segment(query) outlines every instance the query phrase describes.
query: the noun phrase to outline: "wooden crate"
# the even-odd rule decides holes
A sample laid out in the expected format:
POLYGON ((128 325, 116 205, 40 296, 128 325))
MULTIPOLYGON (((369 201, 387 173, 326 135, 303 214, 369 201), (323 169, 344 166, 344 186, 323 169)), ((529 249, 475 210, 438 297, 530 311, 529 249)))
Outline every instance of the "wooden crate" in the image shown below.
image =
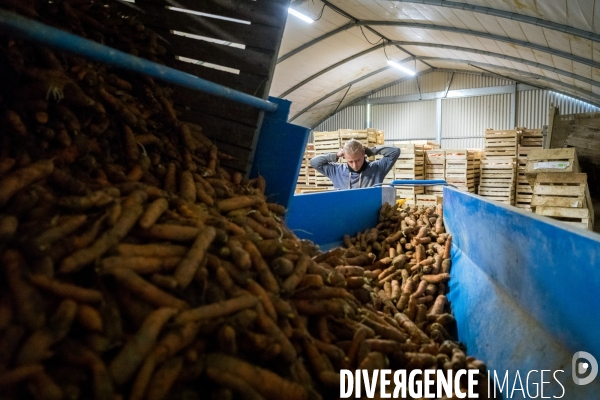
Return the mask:
POLYGON ((549 217, 570 225, 588 230, 593 230, 593 214, 590 209, 584 208, 556 207, 539 206, 534 209, 536 214, 549 217))
POLYGON ((315 181, 315 185, 319 187, 332 187, 333 189, 333 184, 331 180, 327 177, 317 172, 316 174, 315 181))
POLYGON ((315 154, 318 155, 333 152, 337 152, 341 148, 341 144, 339 131, 333 131, 329 132, 313 132, 313 138, 315 154))
POLYGON ((527 161, 525 169, 525 175, 531 186, 535 184, 536 174, 548 172, 571 173, 579 173, 580 169, 575 148, 562 148, 560 149, 538 149, 530 150, 527 157, 527 161))
POLYGON ((533 188, 533 195, 531 203, 532 208, 540 206, 551 207, 588 208, 592 206, 591 199, 587 182, 587 174, 583 173, 538 173, 533 188))
POLYGON ((484 143, 485 157, 487 158, 502 157, 516 157, 518 136, 519 130, 492 130, 488 129, 485 133, 484 143))
POLYGON ((543 148, 543 133, 542 129, 535 129, 519 128, 518 145, 519 148, 543 148))
POLYGON ((399 148, 401 152, 393 167, 395 179, 399 180, 406 179, 424 179, 424 162, 425 164, 423 146, 407 143, 401 143, 395 142, 394 145, 399 148))
POLYGON ((481 165, 480 180, 478 188, 478 194, 482 196, 487 197, 493 200, 504 202, 508 204, 514 204, 515 178, 515 158, 499 158, 484 159, 480 161, 481 165))
POLYGON ((475 193, 475 155, 474 151, 465 149, 446 149, 445 181, 461 190, 475 193))
POLYGON ((385 136, 384 131, 380 130, 378 130, 376 131, 377 137, 377 145, 384 145, 385 143, 385 136))
POLYGON ((444 186, 442 185, 433 185, 431 186, 426 186, 425 189, 425 194, 434 195, 443 196, 443 190, 444 186))
POLYGON ((424 194, 426 195, 416 195, 415 198, 415 202, 418 207, 420 205, 425 206, 435 206, 439 204, 442 204, 443 201, 441 196, 437 195, 430 195, 424 194))

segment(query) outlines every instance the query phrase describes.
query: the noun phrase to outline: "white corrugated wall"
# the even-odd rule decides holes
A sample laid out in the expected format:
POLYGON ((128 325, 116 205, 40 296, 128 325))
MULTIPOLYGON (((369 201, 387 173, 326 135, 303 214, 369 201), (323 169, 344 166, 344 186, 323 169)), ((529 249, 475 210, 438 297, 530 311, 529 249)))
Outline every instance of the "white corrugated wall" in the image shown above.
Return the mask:
POLYGON ((356 106, 352 106, 345 108, 334 115, 314 128, 314 131, 331 131, 341 129, 366 129, 366 105, 358 105, 356 106))
MULTIPOLYGON (((486 128, 501 129, 510 129, 511 94, 496 95, 442 100, 442 148, 477 148, 483 146, 483 136, 486 128)), ((435 123, 435 100, 408 103, 377 105, 371 106, 370 127, 385 130, 386 140, 419 139, 432 139, 436 138, 435 123)), ((517 91, 517 126, 539 129, 548 123, 549 106, 553 104, 559 106, 560 115, 600 111, 599 108, 572 98, 549 91, 540 90, 517 91)), ((366 127, 366 106, 360 105, 345 108, 315 128, 316 131, 329 131, 343 128, 362 129, 366 127)), ((497 78, 473 74, 455 73, 451 86, 451 90, 507 85, 513 82, 497 78)), ((451 72, 434 72, 419 76, 419 82, 422 93, 435 92, 444 90, 451 72)), ((370 96, 372 98, 418 93, 414 78, 391 86, 370 96)))
POLYGON ((435 101, 423 101, 421 102, 416 102, 393 104, 375 105, 371 106, 371 127, 380 130, 384 131, 386 141, 416 139, 429 139, 434 140, 436 136, 435 129, 435 101))
POLYGON ((558 106, 561 115, 583 113, 599 111, 599 108, 575 99, 570 98, 566 96, 545 90, 529 90, 527 91, 518 92, 517 97, 517 105, 518 109, 517 118, 517 126, 525 127, 533 129, 541 129, 544 125, 548 124, 549 110, 551 105, 558 106))
POLYGON ((497 95, 451 99, 442 100, 442 140, 441 147, 446 148, 464 148, 481 147, 485 130, 489 128, 496 129, 510 129, 510 115, 511 95, 507 94, 497 95))

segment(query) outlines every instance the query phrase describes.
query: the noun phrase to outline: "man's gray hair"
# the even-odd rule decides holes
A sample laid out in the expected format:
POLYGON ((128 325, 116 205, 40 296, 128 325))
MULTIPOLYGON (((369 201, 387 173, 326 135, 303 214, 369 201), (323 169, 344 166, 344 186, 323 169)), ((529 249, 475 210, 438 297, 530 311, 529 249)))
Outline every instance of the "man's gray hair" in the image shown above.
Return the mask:
POLYGON ((343 152, 344 154, 353 155, 360 152, 364 152, 364 148, 362 144, 362 143, 355 139, 351 139, 343 145, 343 152))

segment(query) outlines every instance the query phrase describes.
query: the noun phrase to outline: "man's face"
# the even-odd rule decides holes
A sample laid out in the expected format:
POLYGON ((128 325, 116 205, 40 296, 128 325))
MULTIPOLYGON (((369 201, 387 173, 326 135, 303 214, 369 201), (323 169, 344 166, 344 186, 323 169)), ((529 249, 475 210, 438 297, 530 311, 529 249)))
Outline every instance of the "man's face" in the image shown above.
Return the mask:
POLYGON ((357 171, 362 167, 365 159, 365 155, 364 151, 359 151, 351 155, 344 153, 344 157, 346 158, 346 161, 349 166, 352 170, 357 171))

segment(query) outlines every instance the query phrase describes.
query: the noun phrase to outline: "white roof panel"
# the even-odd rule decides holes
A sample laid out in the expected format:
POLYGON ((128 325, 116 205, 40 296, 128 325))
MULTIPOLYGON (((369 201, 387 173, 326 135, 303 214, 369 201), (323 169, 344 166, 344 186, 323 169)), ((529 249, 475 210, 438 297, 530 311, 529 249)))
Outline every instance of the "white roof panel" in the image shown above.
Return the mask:
MULTIPOLYGON (((476 32, 483 32, 529 42, 600 62, 600 44, 581 37, 519 21, 469 11, 423 4, 381 0, 332 0, 332 4, 359 20, 403 21, 472 30, 472 35, 443 30, 397 26, 373 26, 372 29, 390 40, 431 43, 470 48, 522 59, 555 68, 600 82, 600 70, 564 57, 558 57, 548 52, 506 42, 483 38, 476 32)), ((271 85, 271 94, 278 95, 323 69, 373 46, 381 38, 366 27, 354 27, 325 39, 278 64, 271 85)), ((458 50, 411 45, 401 47, 414 55, 462 60, 464 62, 442 61, 425 61, 436 68, 481 72, 489 71, 504 76, 570 93, 567 88, 542 78, 537 79, 517 74, 519 70, 569 84, 587 91, 598 91, 598 87, 562 74, 499 57, 458 50), (485 63, 481 68, 469 65, 468 61, 485 63), (517 71, 494 69, 494 65, 510 68, 517 71)), ((540 18, 596 33, 600 20, 600 1, 578 0, 453 0, 461 2, 540 18)), ((346 63, 312 80, 288 95, 294 112, 299 112, 327 94, 386 65, 384 50, 378 49, 371 53, 346 63)), ((351 20, 326 7, 320 20, 309 25, 293 17, 288 17, 279 57, 325 34, 348 24, 351 20)), ((376 85, 397 80, 399 71, 387 70, 352 85, 344 101, 346 103, 367 93, 376 85)), ((344 94, 346 89, 325 99, 298 119, 310 124, 316 122, 325 112, 331 112, 344 94)), ((318 0, 305 2, 295 7, 314 17, 319 15, 324 3, 318 0)), ((395 60, 401 60, 410 56, 394 46, 385 46, 388 57, 395 60)), ((416 62, 420 71, 430 67, 421 62, 416 62)), ((405 64, 415 67, 412 61, 405 64)), ((600 99, 592 99, 597 105, 600 99)))

